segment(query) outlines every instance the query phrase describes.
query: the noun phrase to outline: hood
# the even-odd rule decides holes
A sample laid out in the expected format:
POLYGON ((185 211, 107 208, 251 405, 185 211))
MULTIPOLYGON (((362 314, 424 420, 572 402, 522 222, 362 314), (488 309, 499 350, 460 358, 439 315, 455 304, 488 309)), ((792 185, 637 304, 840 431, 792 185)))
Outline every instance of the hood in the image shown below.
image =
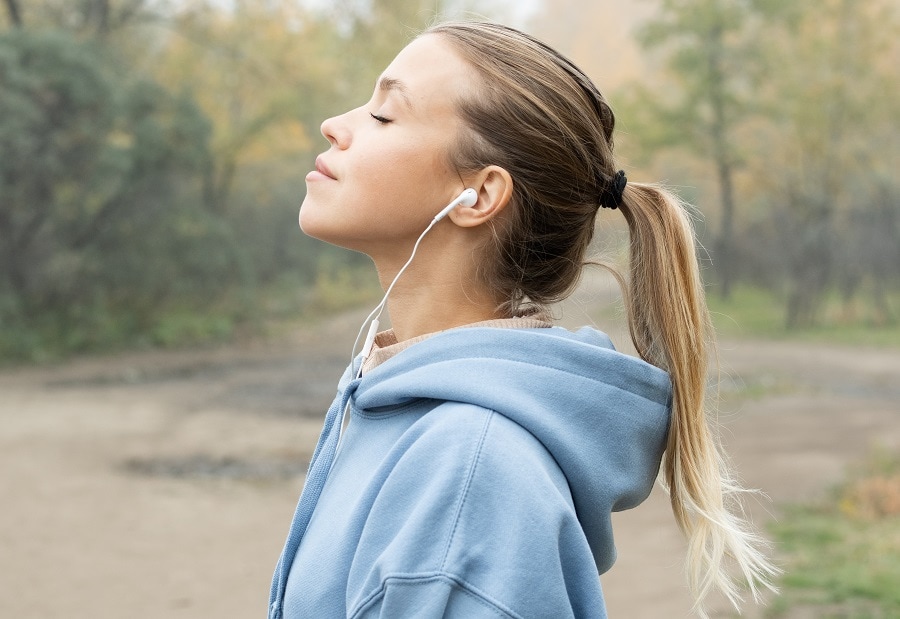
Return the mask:
POLYGON ((616 352, 606 334, 587 327, 574 333, 559 327, 536 329, 507 329, 472 327, 442 332, 408 348, 363 375, 353 395, 354 405, 372 414, 423 399, 469 403, 500 413, 530 432, 550 452, 567 478, 578 517, 593 552, 600 573, 606 571, 615 559, 610 512, 632 508, 648 497, 658 472, 668 430, 671 390, 668 373, 638 359, 616 352))

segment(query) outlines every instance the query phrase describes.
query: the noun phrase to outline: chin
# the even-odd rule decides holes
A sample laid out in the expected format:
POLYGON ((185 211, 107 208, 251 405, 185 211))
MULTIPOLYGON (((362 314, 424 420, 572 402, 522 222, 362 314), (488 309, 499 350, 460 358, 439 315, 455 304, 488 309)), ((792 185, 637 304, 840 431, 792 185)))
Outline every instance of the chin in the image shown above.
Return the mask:
POLYGON ((305 235, 315 239, 335 245, 341 246, 340 242, 336 241, 334 233, 329 234, 328 230, 319 225, 314 222, 310 222, 304 219, 301 214, 299 225, 301 230, 305 235))
POLYGON ((361 251, 358 247, 352 240, 347 238, 347 232, 343 227, 328 224, 333 222, 322 221, 310 216, 304 216, 303 210, 301 209, 299 220, 300 229, 305 235, 323 242, 339 247, 355 251, 361 251))
POLYGON ((327 234, 328 222, 323 220, 321 213, 317 213, 314 205, 310 204, 308 200, 304 200, 299 210, 298 221, 301 231, 308 236, 328 242, 328 238, 323 238, 323 236, 332 236, 327 234))
POLYGON ((338 247, 369 255, 367 249, 371 247, 373 240, 381 237, 385 232, 376 228, 371 220, 365 221, 358 221, 352 216, 341 215, 336 211, 329 208, 324 208, 310 201, 305 200, 300 209, 298 221, 301 231, 307 236, 338 247))

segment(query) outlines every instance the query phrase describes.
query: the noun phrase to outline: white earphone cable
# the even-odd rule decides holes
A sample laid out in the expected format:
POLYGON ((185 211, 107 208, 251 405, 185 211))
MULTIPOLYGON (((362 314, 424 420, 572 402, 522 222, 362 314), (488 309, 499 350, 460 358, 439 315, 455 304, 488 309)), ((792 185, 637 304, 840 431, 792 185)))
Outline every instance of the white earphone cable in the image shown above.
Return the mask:
POLYGON ((362 358, 357 376, 361 373, 362 365, 368 357, 371 351, 373 341, 379 323, 379 319, 385 307, 387 299, 399 278, 409 266, 415 257, 418 248, 423 238, 440 219, 434 218, 418 238, 407 261, 398 272, 387 289, 381 301, 366 318, 362 325, 354 342, 353 348, 351 352, 351 360, 355 359, 356 355, 356 350, 363 332, 368 324, 369 332, 362 350, 362 358))

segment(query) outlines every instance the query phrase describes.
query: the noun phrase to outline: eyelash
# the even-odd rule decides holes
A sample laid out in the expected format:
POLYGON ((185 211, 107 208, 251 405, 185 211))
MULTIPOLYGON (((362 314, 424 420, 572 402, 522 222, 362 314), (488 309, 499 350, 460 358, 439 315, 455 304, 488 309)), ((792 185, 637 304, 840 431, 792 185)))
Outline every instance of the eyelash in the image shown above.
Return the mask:
POLYGON ((391 122, 391 120, 381 116, 375 115, 377 114, 370 113, 370 115, 374 120, 380 124, 385 125, 391 122))

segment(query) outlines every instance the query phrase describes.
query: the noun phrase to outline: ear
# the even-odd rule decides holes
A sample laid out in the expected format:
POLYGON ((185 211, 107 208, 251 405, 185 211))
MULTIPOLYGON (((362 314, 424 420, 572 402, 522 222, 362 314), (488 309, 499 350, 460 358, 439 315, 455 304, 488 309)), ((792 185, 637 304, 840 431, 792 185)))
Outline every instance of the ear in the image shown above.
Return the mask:
POLYGON ((484 168, 470 178, 466 180, 466 186, 475 189, 478 199, 474 206, 468 207, 459 206, 448 215, 454 223, 461 227, 474 227, 482 224, 492 219, 502 212, 511 199, 513 190, 513 181, 508 171, 501 167, 492 165, 484 168))

